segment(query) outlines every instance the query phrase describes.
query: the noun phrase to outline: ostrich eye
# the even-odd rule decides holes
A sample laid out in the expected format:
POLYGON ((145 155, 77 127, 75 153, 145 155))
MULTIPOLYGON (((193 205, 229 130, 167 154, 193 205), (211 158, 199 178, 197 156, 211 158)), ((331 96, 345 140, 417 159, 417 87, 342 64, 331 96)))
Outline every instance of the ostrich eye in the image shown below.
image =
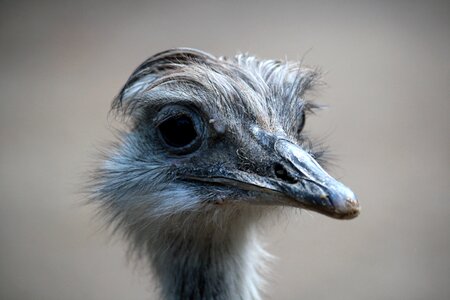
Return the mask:
POLYGON ((191 153, 199 148, 202 142, 204 127, 200 117, 194 112, 186 108, 176 106, 172 106, 160 112, 160 121, 157 121, 157 130, 162 143, 169 152, 179 155, 191 153))
POLYGON ((162 123, 159 127, 160 132, 163 139, 166 143, 168 145, 175 148, 179 148, 187 146, 195 140, 197 136, 197 133, 193 122, 190 117, 185 115, 181 115, 170 118, 162 123))
POLYGON ((306 116, 304 111, 302 111, 301 116, 299 122, 299 124, 297 128, 297 134, 300 134, 302 131, 304 127, 306 119, 306 116))

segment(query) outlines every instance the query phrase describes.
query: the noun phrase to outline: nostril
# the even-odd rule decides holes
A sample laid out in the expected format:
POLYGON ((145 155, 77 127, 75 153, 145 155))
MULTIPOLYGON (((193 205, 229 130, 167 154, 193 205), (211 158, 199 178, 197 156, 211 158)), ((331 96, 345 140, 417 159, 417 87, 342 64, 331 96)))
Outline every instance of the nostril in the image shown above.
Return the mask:
POLYGON ((275 163, 273 167, 274 169, 275 176, 280 179, 289 183, 293 184, 298 182, 298 180, 290 174, 288 170, 282 165, 279 163, 275 163))

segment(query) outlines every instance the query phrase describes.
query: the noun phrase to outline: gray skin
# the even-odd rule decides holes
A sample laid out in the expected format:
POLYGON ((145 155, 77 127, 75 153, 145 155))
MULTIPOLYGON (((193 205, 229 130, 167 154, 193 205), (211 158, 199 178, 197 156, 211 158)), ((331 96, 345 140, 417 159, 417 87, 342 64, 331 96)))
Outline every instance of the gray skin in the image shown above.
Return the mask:
POLYGON ((260 59, 242 53, 232 58, 216 57, 198 50, 179 48, 165 51, 152 56, 135 70, 113 103, 113 110, 128 127, 105 155, 93 178, 91 190, 92 200, 99 204, 108 221, 130 241, 131 250, 150 264, 159 283, 162 299, 261 299, 260 290, 263 283, 260 273, 267 255, 259 244, 257 227, 261 221, 287 207, 311 210, 338 219, 351 219, 359 214, 360 207, 352 191, 326 173, 320 165, 322 152, 314 150, 302 129, 307 115, 318 107, 305 99, 305 93, 318 82, 318 72, 295 63, 260 59), (168 136, 166 123, 179 117, 190 120, 187 124, 182 122, 168 136), (181 143, 172 143, 182 135, 186 136, 181 143))

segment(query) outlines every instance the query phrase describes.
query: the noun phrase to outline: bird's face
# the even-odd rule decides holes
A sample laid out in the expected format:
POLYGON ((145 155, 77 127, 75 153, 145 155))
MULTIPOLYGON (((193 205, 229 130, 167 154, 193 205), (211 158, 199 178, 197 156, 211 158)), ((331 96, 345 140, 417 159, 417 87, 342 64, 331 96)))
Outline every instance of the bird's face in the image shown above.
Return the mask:
POLYGON ((318 212, 334 218, 349 219, 359 215, 359 205, 352 191, 327 173, 316 160, 317 156, 307 145, 303 129, 307 112, 314 106, 302 98, 305 91, 316 81, 316 72, 302 68, 298 65, 273 61, 259 61, 252 57, 242 55, 232 59, 217 59, 205 53, 187 49, 177 49, 158 54, 145 62, 135 71, 114 103, 116 109, 131 119, 130 131, 126 133, 120 146, 107 160, 102 171, 105 180, 100 186, 99 193, 115 205, 126 206, 132 210, 155 214, 179 213, 231 206, 271 205, 292 206, 318 212))

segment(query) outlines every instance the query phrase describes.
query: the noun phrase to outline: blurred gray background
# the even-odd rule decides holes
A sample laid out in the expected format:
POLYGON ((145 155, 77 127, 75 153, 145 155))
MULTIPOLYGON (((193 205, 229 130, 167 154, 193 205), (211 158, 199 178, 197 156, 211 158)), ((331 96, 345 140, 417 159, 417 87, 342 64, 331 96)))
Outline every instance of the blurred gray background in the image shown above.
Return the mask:
POLYGON ((0 299, 111 299, 156 299, 155 286, 145 270, 127 262, 124 242, 110 237, 94 217, 94 208, 82 205, 81 186, 96 154, 96 147, 112 138, 111 129, 118 125, 107 117, 111 100, 136 66, 150 55, 170 47, 183 46, 199 48, 217 55, 232 55, 241 50, 264 58, 301 59, 326 71, 325 79, 328 84, 318 95, 318 101, 330 105, 329 109, 308 120, 307 128, 316 137, 325 139, 336 158, 331 173, 339 177, 357 193, 364 209, 360 217, 351 221, 336 221, 314 213, 303 213, 273 226, 267 233, 268 250, 278 257, 273 264, 265 299, 450 299, 450 6, 448 2, 326 2, 150 1, 127 2, 111 1, 34 1, 0 1, 0 299))

